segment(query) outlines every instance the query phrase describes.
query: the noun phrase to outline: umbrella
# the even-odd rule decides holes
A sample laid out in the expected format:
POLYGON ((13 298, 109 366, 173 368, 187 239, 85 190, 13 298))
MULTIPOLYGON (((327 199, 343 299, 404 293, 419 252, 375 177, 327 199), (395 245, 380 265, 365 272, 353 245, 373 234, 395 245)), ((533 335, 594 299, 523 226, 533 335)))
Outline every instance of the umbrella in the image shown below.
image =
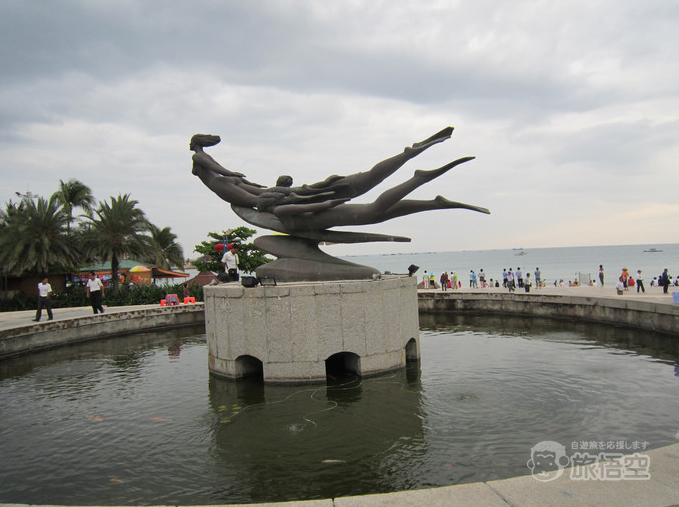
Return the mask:
POLYGON ((130 273, 134 273, 149 272, 151 271, 151 269, 144 266, 139 265, 131 268, 129 270, 130 273))

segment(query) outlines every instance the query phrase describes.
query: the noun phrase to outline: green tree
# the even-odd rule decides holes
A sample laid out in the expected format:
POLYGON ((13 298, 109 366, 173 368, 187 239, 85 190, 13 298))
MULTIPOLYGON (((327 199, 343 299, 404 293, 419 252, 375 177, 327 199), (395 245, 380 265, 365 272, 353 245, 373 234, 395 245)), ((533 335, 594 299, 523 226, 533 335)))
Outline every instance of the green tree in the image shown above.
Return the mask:
POLYGON ((42 197, 32 198, 25 197, 17 204, 9 201, 2 216, 2 225, 0 239, 0 270, 5 273, 19 275, 26 273, 45 273, 55 267, 64 268, 76 264, 79 258, 78 252, 67 233, 68 216, 61 207, 58 199, 53 195, 48 201, 42 197))
POLYGON ((71 224, 74 222, 73 213, 74 208, 80 208, 87 213, 91 212, 95 201, 90 188, 86 185, 75 179, 71 179, 66 182, 60 180, 59 188, 54 195, 59 201, 68 217, 67 228, 69 236, 71 231, 71 224))
POLYGON ((109 202, 100 202, 98 207, 90 217, 91 223, 87 225, 83 234, 83 249, 89 258, 98 258, 102 260, 111 260, 112 281, 111 291, 118 292, 118 280, 119 260, 126 254, 133 256, 144 256, 149 247, 149 237, 144 234, 149 230, 150 225, 143 211, 137 207, 138 201, 130 199, 130 195, 126 194, 115 198, 111 197, 109 202))
POLYGON ((171 232, 170 227, 165 227, 161 229, 150 223, 150 254, 147 258, 150 262, 163 269, 171 269, 172 266, 176 266, 183 270, 183 266, 184 260, 182 247, 176 241, 177 236, 171 232))
POLYGON ((223 251, 216 250, 215 245, 225 243, 238 243, 242 246, 238 254, 239 264, 239 270, 246 272, 254 272, 256 268, 264 264, 272 261, 272 259, 266 257, 266 253, 256 247, 251 243, 246 243, 246 240, 256 234, 256 230, 241 226, 240 227, 219 233, 215 232, 209 232, 208 236, 211 240, 204 241, 195 247, 194 251, 199 253, 203 256, 198 260, 193 262, 194 266, 200 271, 224 272, 224 268, 221 262, 223 251))

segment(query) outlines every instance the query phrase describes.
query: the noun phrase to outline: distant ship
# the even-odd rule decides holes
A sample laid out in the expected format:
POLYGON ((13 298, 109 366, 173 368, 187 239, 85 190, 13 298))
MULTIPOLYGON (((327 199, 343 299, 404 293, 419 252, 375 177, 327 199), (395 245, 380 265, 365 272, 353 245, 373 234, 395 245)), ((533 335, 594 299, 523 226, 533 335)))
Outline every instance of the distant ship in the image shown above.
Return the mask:
POLYGON ((652 253, 663 252, 663 251, 664 250, 655 248, 651 248, 647 250, 644 250, 644 252, 652 253))
POLYGON ((527 255, 527 252, 526 252, 522 250, 521 251, 515 254, 515 256, 522 256, 527 255))

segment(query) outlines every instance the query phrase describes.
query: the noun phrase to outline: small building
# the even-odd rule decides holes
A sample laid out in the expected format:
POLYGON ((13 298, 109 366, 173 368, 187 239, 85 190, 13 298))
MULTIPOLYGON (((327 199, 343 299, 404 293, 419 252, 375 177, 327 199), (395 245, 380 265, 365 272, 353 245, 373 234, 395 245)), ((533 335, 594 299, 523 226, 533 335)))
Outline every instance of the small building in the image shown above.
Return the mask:
MULTIPOLYGON (((39 274, 33 274, 21 276, 17 276, 2 274, 0 280, 0 298, 12 298, 16 292, 38 297, 37 285, 43 280, 39 274)), ((66 289, 68 277, 68 273, 48 273, 49 282, 55 292, 60 292, 66 289)))

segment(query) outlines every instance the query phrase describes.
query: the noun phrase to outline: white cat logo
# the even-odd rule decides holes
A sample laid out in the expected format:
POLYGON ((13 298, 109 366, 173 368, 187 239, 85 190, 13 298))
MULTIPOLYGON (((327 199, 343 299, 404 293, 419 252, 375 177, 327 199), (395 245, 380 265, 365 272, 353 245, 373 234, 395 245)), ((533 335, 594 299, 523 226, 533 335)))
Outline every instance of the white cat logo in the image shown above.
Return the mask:
POLYGON ((537 480, 543 482, 551 481, 561 476, 564 468, 568 465, 570 460, 566 454, 565 447, 557 442, 553 441, 542 441, 534 446, 531 450, 531 458, 527 464, 531 471, 532 476, 537 480))

